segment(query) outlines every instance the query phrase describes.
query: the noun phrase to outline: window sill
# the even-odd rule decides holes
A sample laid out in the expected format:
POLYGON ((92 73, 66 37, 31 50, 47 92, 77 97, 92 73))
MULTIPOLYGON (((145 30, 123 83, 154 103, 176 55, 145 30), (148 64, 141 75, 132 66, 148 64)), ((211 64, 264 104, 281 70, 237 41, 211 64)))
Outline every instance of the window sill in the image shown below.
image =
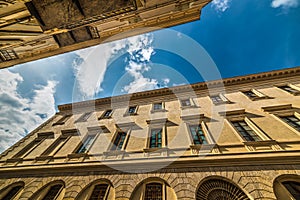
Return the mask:
POLYGON ((226 104, 232 104, 232 102, 230 101, 222 101, 224 102, 212 103, 216 106, 226 104))
POLYGON ((268 99, 272 99, 272 97, 264 96, 258 96, 260 97, 255 97, 251 98, 249 97, 250 100, 254 101, 268 99))
POLYGON ((158 147, 154 148, 146 148, 142 150, 146 153, 153 152, 159 152, 169 150, 167 149, 169 148, 165 147, 156 148, 158 147))
POLYGON ((70 158, 78 158, 85 157, 89 154, 85 153, 71 153, 73 154, 68 154, 67 157, 70 158))
POLYGON ((181 108, 182 110, 187 109, 200 108, 200 106, 192 105, 188 106, 181 106, 181 108))
POLYGON ((165 109, 161 109, 159 110, 151 110, 151 113, 162 112, 167 112, 167 110, 165 109))
POLYGON ((127 113, 122 116, 124 117, 131 116, 135 116, 139 114, 136 113, 127 113))
POLYGON ((103 155, 107 156, 118 155, 124 154, 127 152, 124 150, 113 150, 109 151, 103 152, 103 155))
POLYGON ((98 120, 107 119, 111 119, 111 116, 107 117, 99 117, 98 120))

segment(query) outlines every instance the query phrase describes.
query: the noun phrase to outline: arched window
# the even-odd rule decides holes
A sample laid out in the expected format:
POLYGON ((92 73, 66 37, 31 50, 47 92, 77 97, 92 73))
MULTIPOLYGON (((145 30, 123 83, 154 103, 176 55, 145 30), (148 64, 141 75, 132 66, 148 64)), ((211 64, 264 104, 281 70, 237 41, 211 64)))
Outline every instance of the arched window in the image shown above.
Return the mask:
POLYGON ((63 188, 63 184, 55 184, 57 185, 52 185, 44 196, 43 199, 44 200, 56 200, 60 194, 60 192, 61 192, 63 188))
POLYGON ((239 188, 233 184, 227 181, 220 179, 215 178, 213 179, 209 179, 203 182, 199 187, 196 194, 196 200, 250 200, 246 194, 239 188))
POLYGON ((300 200, 300 176, 296 175, 283 175, 278 177, 277 177, 274 182, 274 192, 278 200, 284 200, 288 199, 293 200, 300 200))
POLYGON ((3 200, 12 200, 18 197, 21 193, 21 192, 24 187, 24 183, 22 182, 18 182, 20 183, 16 183, 11 185, 0 191, 1 195, 0 193, 0 199, 3 200))
POLYGON ((42 200, 62 200, 64 196, 65 189, 65 185, 64 182, 60 181, 55 181, 48 184, 39 190, 29 199, 32 200, 37 200, 35 199, 42 200))
POLYGON ((108 192, 109 185, 107 184, 99 184, 95 185, 93 190, 89 198, 89 200, 105 200, 107 196, 108 192))
POLYGON ((138 184, 131 195, 130 200, 168 200, 170 199, 175 200, 178 198, 177 197, 174 191, 167 182, 159 178, 155 177, 152 177, 145 180, 138 184))
POLYGON ((114 189, 111 184, 108 180, 99 180, 95 181, 90 184, 81 192, 79 194, 76 198, 76 200, 83 200, 81 199, 90 200, 114 200, 114 189))

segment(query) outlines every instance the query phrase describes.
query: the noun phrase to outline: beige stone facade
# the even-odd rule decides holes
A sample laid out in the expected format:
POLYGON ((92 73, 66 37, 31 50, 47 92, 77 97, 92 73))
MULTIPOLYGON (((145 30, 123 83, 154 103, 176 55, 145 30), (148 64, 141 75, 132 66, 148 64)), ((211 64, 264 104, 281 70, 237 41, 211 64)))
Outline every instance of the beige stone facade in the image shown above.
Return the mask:
POLYGON ((105 195, 99 199, 137 200, 151 199, 149 191, 162 196, 151 198, 168 200, 237 199, 276 199, 283 200, 299 198, 300 168, 300 67, 288 69, 207 82, 161 89, 58 106, 60 111, 50 119, 13 146, 1 154, 0 165, 0 198, 4 198, 14 187, 19 186, 15 199, 43 199, 52 186, 56 184, 61 185, 58 195, 54 199, 90 199, 96 185, 104 187, 105 195), (155 193, 155 189, 160 191, 155 193))
POLYGON ((212 0, 105 0, 99 0, 95 1, 87 0, 53 0, 49 1, 35 0, 2 0, 0 3, 0 68, 7 67, 22 63, 56 55, 118 39, 180 24, 200 19, 201 9, 212 0))

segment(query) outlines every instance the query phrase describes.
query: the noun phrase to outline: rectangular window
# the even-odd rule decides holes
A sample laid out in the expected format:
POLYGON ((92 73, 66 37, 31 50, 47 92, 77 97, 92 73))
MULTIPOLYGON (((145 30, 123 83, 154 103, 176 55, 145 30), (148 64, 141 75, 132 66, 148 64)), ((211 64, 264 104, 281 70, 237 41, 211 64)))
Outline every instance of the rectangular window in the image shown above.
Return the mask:
POLYGON ((15 158, 19 158, 23 156, 24 157, 30 153, 32 151, 40 144, 46 139, 45 135, 44 137, 41 137, 37 138, 27 145, 19 152, 13 157, 15 158))
POLYGON ((180 99, 181 105, 181 106, 185 107, 186 106, 191 106, 191 102, 190 99, 182 99, 181 101, 180 99))
POLYGON ((83 116, 82 114, 78 120, 77 119, 75 123, 78 122, 83 122, 87 121, 87 119, 91 116, 92 112, 86 112, 88 113, 84 113, 83 116))
POLYGON ((94 134, 92 135, 88 135, 87 137, 81 145, 76 152, 77 153, 86 153, 91 147, 96 137, 96 135, 94 134))
POLYGON ((198 125, 190 125, 189 127, 192 138, 195 145, 203 144, 207 144, 208 143, 204 133, 201 125, 200 124, 198 125))
POLYGON ((136 114, 137 110, 137 106, 130 106, 128 109, 128 110, 127 114, 132 115, 136 114))
POLYGON ((118 132, 113 144, 112 148, 110 149, 113 150, 122 150, 125 140, 127 133, 128 132, 118 132))
POLYGON ((217 95, 210 96, 210 97, 213 103, 217 105, 218 104, 229 103, 229 101, 225 98, 227 97, 225 97, 221 94, 217 95))
POLYGON ((239 121, 236 121, 232 122, 232 123, 235 128, 243 138, 247 141, 260 141, 262 140, 248 124, 243 120, 239 121))
POLYGON ((283 85, 285 86, 279 86, 277 87, 283 90, 292 94, 296 94, 300 93, 300 91, 295 88, 292 87, 288 85, 283 85))
POLYGON ((291 116, 280 116, 281 119, 289 125, 294 128, 298 131, 300 132, 300 119, 294 115, 289 115, 291 116))
POLYGON ((17 59, 18 57, 14 50, 0 50, 0 57, 3 61, 7 61, 17 59))
POLYGON ((152 129, 150 133, 150 148, 161 148, 162 146, 162 128, 158 128, 160 129, 152 129))
POLYGON ((112 114, 112 109, 108 109, 110 110, 106 110, 102 116, 99 118, 110 118, 112 114))
POLYGON ((258 97, 258 95, 256 95, 253 91, 249 90, 250 91, 243 91, 243 92, 247 97, 251 99, 254 98, 258 97))
POLYGON ((65 115, 58 120, 58 121, 53 124, 53 126, 60 125, 66 124, 64 123, 73 115, 65 115))
POLYGON ((145 196, 144 200, 163 200, 163 188, 162 184, 158 183, 148 183, 150 184, 146 184, 145 192, 145 196))
POLYGON ((69 140, 69 137, 60 137, 47 149, 46 150, 46 151, 41 154, 43 155, 54 155, 66 142, 68 138, 69 140))
POLYGON ((153 106, 153 110, 162 110, 163 109, 163 105, 162 102, 158 102, 160 103, 154 103, 153 106))

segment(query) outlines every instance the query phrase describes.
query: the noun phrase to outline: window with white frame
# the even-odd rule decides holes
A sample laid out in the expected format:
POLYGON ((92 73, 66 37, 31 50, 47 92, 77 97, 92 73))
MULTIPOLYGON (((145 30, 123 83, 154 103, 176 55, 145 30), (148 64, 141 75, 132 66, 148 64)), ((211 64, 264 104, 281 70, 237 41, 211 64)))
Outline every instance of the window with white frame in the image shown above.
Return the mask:
POLYGON ((220 116, 225 116, 227 120, 234 129, 237 134, 246 142, 256 142, 269 140, 270 142, 270 138, 248 117, 250 115, 243 109, 239 110, 236 110, 223 112, 219 112, 220 116))
POLYGON ((100 119, 106 119, 111 117, 112 115, 113 110, 111 109, 109 109, 105 111, 104 112, 101 117, 98 118, 100 119))
POLYGON ((127 132, 121 131, 117 131, 116 136, 113 142, 113 144, 111 148, 111 150, 118 150, 116 151, 120 150, 118 151, 122 150, 124 145, 127 134, 127 132))
POLYGON ((23 157, 23 158, 30 154, 31 152, 35 150, 35 148, 42 144, 46 139, 50 139, 54 138, 54 133, 52 132, 45 132, 43 133, 39 133, 37 138, 36 138, 22 149, 16 154, 12 157, 15 158, 19 158, 23 157))
POLYGON ((274 106, 262 107, 262 108, 265 112, 269 112, 272 115, 280 119, 280 121, 284 122, 287 126, 298 132, 300 132, 300 109, 298 108, 293 107, 291 104, 288 104, 284 105, 280 105, 274 106))
POLYGON ((194 125, 189 125, 189 129, 192 139, 194 145, 208 144, 208 142, 203 129, 201 124, 192 124, 194 125))
POLYGON ((239 120, 237 121, 231 121, 232 124, 237 131, 245 141, 260 141, 263 139, 248 125, 245 120, 239 120))
POLYGON ((152 112, 163 111, 165 110, 164 106, 164 102, 155 102, 157 103, 153 103, 152 108, 152 112))
POLYGON ((116 132, 112 140, 112 142, 110 146, 109 147, 109 151, 125 151, 131 131, 132 131, 139 127, 134 122, 131 122, 127 123, 120 123, 116 124, 116 132))
POLYGON ((206 123, 209 119, 202 114, 198 115, 195 115, 181 116, 181 118, 185 123, 187 127, 189 135, 190 141, 191 146, 207 145, 211 144, 211 145, 215 144, 215 142, 212 136, 207 127, 206 123))
POLYGON ((243 90, 242 93, 250 99, 254 101, 255 100, 263 99, 267 98, 267 96, 255 89, 252 89, 248 90, 243 90))
POLYGON ((126 115, 136 115, 137 113, 138 106, 134 105, 136 106, 129 106, 127 111, 126 112, 125 116, 126 115))
POLYGON ((88 134, 84 140, 78 148, 77 147, 76 153, 87 153, 92 146, 96 138, 96 134, 88 134))
POLYGON ((296 86, 292 84, 285 84, 287 85, 276 86, 279 88, 282 90, 283 90, 291 94, 296 95, 300 95, 300 88, 299 88, 296 86))
POLYGON ((91 116, 92 112, 89 112, 82 114, 76 121, 75 123, 79 122, 83 122, 87 121, 90 116, 91 116))
POLYGON ((149 144, 149 148, 161 148, 162 146, 162 134, 163 128, 154 128, 150 130, 150 136, 149 140, 150 140, 149 144))
POLYGON ((216 94, 218 95, 214 95, 210 96, 211 101, 216 105, 220 104, 229 103, 231 102, 222 94, 216 94))
POLYGON ((189 98, 185 98, 187 99, 181 99, 180 102, 182 107, 185 107, 192 106, 191 99, 189 98))
POLYGON ((296 130, 300 132, 300 117, 299 119, 300 115, 295 113, 294 114, 286 116, 279 116, 283 121, 296 130))
POLYGON ((72 136, 78 136, 79 134, 78 130, 77 129, 73 129, 71 130, 62 130, 62 132, 61 136, 54 141, 42 154, 42 156, 54 156, 66 143, 70 140, 72 136))
POLYGON ((66 123, 69 118, 71 118, 72 114, 68 114, 70 115, 65 115, 60 118, 57 122, 53 123, 53 126, 60 125, 62 125, 66 123))
POLYGON ((167 119, 168 118, 161 118, 163 119, 147 120, 148 127, 149 125, 148 134, 148 139, 147 141, 146 150, 151 149, 163 148, 167 146, 167 140, 166 135, 168 125, 169 126, 176 126, 176 124, 175 124, 167 119))

